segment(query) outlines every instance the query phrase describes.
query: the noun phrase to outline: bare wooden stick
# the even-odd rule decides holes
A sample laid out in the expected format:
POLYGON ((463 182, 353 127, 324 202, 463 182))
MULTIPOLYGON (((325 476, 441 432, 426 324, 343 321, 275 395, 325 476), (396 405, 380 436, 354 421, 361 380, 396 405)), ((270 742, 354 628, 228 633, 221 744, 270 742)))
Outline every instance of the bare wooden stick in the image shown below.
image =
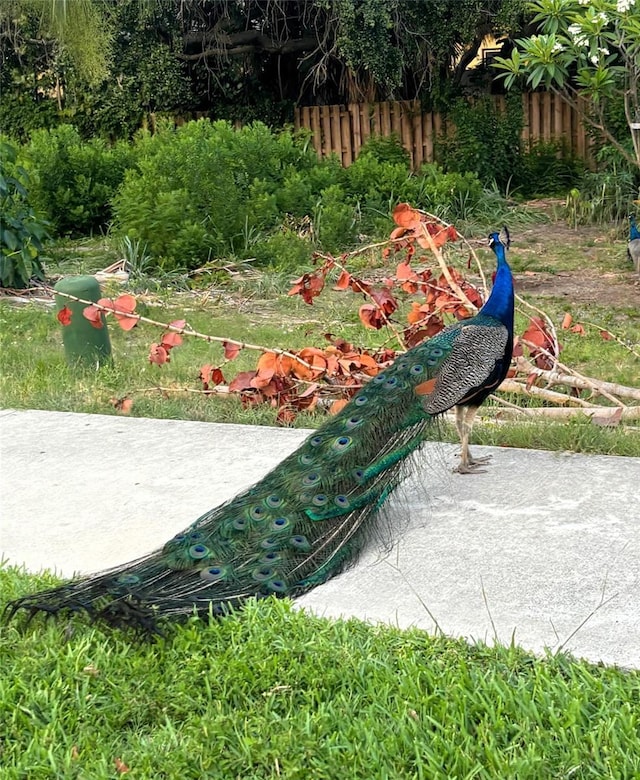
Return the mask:
MULTIPOLYGON (((619 407, 612 407, 594 406, 590 408, 562 407, 540 407, 530 410, 537 417, 547 417, 553 419, 565 419, 577 416, 584 415, 588 417, 601 417, 605 420, 608 416, 617 421, 640 420, 640 407, 628 407, 623 409, 619 407)), ((516 415, 516 410, 508 409, 501 409, 497 414, 501 417, 511 418, 516 415)))
POLYGON ((277 348, 266 347, 223 337, 218 337, 198 332, 188 327, 179 327, 113 307, 101 305, 95 302, 80 298, 71 294, 55 290, 52 294, 94 307, 101 311, 118 315, 156 326, 169 331, 184 335, 201 339, 211 343, 227 343, 236 346, 240 349, 247 349, 266 353, 270 352, 279 355, 289 357, 305 367, 314 370, 312 366, 293 353, 277 348))
POLYGON ((502 391, 516 393, 540 398, 563 406, 572 405, 583 407, 595 407, 596 405, 579 398, 574 397, 547 389, 538 387, 534 385, 530 386, 513 379, 505 379, 498 389, 502 391))
MULTIPOLYGON (((570 370, 566 374, 542 369, 534 365, 524 357, 520 356, 516 360, 517 369, 526 375, 535 374, 544 379, 550 384, 557 384, 582 389, 592 390, 599 394, 607 393, 611 397, 618 396, 640 401, 640 388, 634 388, 589 377, 585 377, 577 372, 570 370)), ((557 364, 564 368, 563 364, 557 364)))

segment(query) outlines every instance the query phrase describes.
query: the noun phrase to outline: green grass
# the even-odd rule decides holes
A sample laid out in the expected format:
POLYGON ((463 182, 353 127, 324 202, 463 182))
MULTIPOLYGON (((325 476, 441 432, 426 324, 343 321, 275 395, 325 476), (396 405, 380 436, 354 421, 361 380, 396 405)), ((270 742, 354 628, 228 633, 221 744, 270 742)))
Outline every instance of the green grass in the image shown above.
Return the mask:
MULTIPOLYGON (((0 759, 2 779, 115 778, 117 758, 129 767, 131 778, 229 779, 388 778, 519 780, 632 778, 640 776, 640 674, 589 664, 561 654, 537 658, 514 646, 492 647, 354 621, 329 621, 294 611, 288 602, 252 602, 241 612, 210 624, 194 620, 156 643, 134 643, 122 634, 86 625, 82 620, 45 624, 37 619, 26 629, 21 618, 0 629, 1 674, 0 679, 0 759)), ((30 577, 13 568, 0 569, 0 601, 52 580, 49 576, 30 577)))

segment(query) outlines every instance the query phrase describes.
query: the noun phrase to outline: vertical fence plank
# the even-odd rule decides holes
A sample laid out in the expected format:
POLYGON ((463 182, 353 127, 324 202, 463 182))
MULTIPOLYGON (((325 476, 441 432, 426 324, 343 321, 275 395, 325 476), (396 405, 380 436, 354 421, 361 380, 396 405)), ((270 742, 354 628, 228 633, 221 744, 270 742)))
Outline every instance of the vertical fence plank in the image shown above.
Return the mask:
POLYGON ((545 142, 549 142, 551 139, 551 122, 552 116, 551 97, 552 97, 551 93, 541 93, 542 102, 542 134, 545 142))
POLYGON ((357 159, 362 145, 361 127, 360 118, 361 117, 359 104, 350 104, 348 107, 351 122, 353 145, 353 160, 357 159))
POLYGON ((332 153, 338 155, 339 159, 342 160, 342 154, 340 130, 340 109, 339 105, 333 105, 329 107, 330 111, 330 133, 331 141, 330 145, 332 153))
POLYGON ((419 104, 415 100, 413 108, 412 124, 413 134, 413 158, 412 162, 414 170, 417 170, 425 160, 425 151, 423 121, 423 116, 419 104))
POLYGON ((540 109, 540 93, 532 93, 530 103, 530 140, 535 141, 539 139, 541 134, 540 109))
POLYGON ((342 164, 347 167, 354 161, 353 151, 353 144, 351 130, 351 115, 346 107, 340 111, 340 130, 342 157, 342 164))
POLYGON ((379 134, 386 136, 390 135, 391 130, 390 102, 386 102, 381 104, 380 117, 380 127, 379 134))
POLYGON ((400 136, 403 147, 409 152, 411 161, 412 168, 416 169, 415 160, 416 155, 415 144, 416 140, 413 130, 413 126, 412 103, 408 101, 404 101, 399 104, 400 108, 400 136))
POLYGON ((371 134, 377 135, 381 134, 381 104, 377 103, 372 105, 371 122, 370 126, 371 130, 371 134))
POLYGON ((560 142, 563 140, 563 102, 559 95, 554 95, 553 100, 554 104, 553 121, 551 136, 554 139, 560 142))
POLYGON ((330 124, 331 120, 328 106, 319 107, 319 121, 321 126, 322 140, 322 156, 326 157, 331 155, 331 129, 330 124))

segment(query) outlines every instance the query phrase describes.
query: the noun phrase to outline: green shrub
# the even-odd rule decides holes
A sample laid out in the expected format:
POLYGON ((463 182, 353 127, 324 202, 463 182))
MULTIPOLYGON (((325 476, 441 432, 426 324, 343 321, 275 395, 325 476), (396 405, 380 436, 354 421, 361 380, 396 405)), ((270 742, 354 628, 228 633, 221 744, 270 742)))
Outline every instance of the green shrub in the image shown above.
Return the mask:
POLYGON ((339 183, 322 190, 314 215, 313 223, 317 239, 324 250, 331 252, 338 252, 348 250, 355 244, 359 223, 357 210, 339 183))
POLYGON ((523 115, 520 94, 507 95, 505 112, 500 111, 490 96, 485 96, 473 102, 463 99, 456 101, 449 115, 454 127, 452 134, 438 139, 437 156, 446 172, 475 173, 484 185, 489 185, 494 181, 504 190, 508 185, 517 167, 521 152, 521 135, 523 124, 523 115))
POLYGON ((31 195, 34 206, 46 215, 58 235, 83 235, 106 227, 111 217, 111 200, 123 180, 126 169, 134 164, 133 153, 129 145, 122 141, 111 148, 102 140, 83 141, 77 130, 69 125, 62 125, 52 130, 38 130, 33 133, 30 141, 23 149, 23 157, 32 177, 31 195))
POLYGON ((302 237, 292 230, 284 228, 259 241, 252 247, 256 265, 271 268, 277 270, 294 272, 303 269, 308 268, 313 250, 313 246, 310 240, 302 237))
POLYGON ((590 171, 586 172, 576 188, 572 189, 567 197, 567 219, 575 226, 582 224, 601 224, 625 220, 631 209, 632 201, 639 196, 638 181, 637 176, 627 168, 619 169, 615 166, 608 170, 597 172, 590 171))
POLYGON ((363 145, 361 149, 360 156, 364 154, 371 156, 379 162, 403 165, 409 167, 411 160, 409 152, 404 148, 400 139, 396 132, 388 136, 371 136, 363 145))
POLYGON ((38 218, 30 204, 28 191, 29 183, 28 173, 22 167, 17 165, 17 150, 6 142, 0 141, 0 212, 1 216, 0 231, 0 287, 26 288, 32 278, 44 279, 44 270, 41 263, 40 254, 43 248, 42 243, 43 239, 48 236, 46 222, 38 218))
POLYGON ((305 134, 273 133, 259 122, 236 131, 228 122, 201 120, 188 123, 177 129, 163 124, 154 136, 143 135, 136 141, 137 169, 128 171, 123 184, 113 201, 116 230, 146 244, 149 252, 165 269, 178 266, 195 268, 213 257, 230 254, 246 258, 252 256, 256 242, 281 222, 284 208, 299 216, 309 212, 314 200, 312 196, 313 176, 308 183, 305 175, 319 164, 305 134))
POLYGON ((526 198, 563 195, 579 181, 585 170, 584 162, 580 161, 570 153, 566 146, 560 143, 546 142, 541 141, 530 145, 529 149, 520 155, 509 188, 526 198))

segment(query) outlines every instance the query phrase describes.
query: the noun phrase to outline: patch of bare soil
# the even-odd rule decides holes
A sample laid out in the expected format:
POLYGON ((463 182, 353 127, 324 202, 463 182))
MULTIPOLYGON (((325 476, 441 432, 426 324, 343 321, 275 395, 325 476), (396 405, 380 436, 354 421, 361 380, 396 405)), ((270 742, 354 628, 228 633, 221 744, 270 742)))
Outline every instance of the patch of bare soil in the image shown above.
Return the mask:
MULTIPOLYGON (((615 235, 615 231, 596 227, 582 226, 575 230, 563 222, 555 222, 551 225, 537 225, 519 234, 516 251, 522 256, 532 255, 533 265, 544 266, 553 265, 559 250, 573 250, 572 259, 584 260, 582 267, 576 270, 540 271, 526 271, 514 274, 517 292, 543 297, 565 298, 572 303, 581 304, 597 303, 614 307, 637 307, 640 311, 640 279, 625 259, 620 261, 620 270, 602 270, 603 259, 612 254, 622 259, 626 251, 626 242, 615 235)), ((609 258, 606 264, 610 267, 618 264, 609 258)))
POLYGON ((616 307, 640 307, 640 283, 635 273, 599 273, 595 271, 566 271, 553 274, 542 272, 526 272, 514 275, 517 293, 527 293, 542 297, 566 298, 572 303, 580 303, 584 304, 595 303, 616 307))

